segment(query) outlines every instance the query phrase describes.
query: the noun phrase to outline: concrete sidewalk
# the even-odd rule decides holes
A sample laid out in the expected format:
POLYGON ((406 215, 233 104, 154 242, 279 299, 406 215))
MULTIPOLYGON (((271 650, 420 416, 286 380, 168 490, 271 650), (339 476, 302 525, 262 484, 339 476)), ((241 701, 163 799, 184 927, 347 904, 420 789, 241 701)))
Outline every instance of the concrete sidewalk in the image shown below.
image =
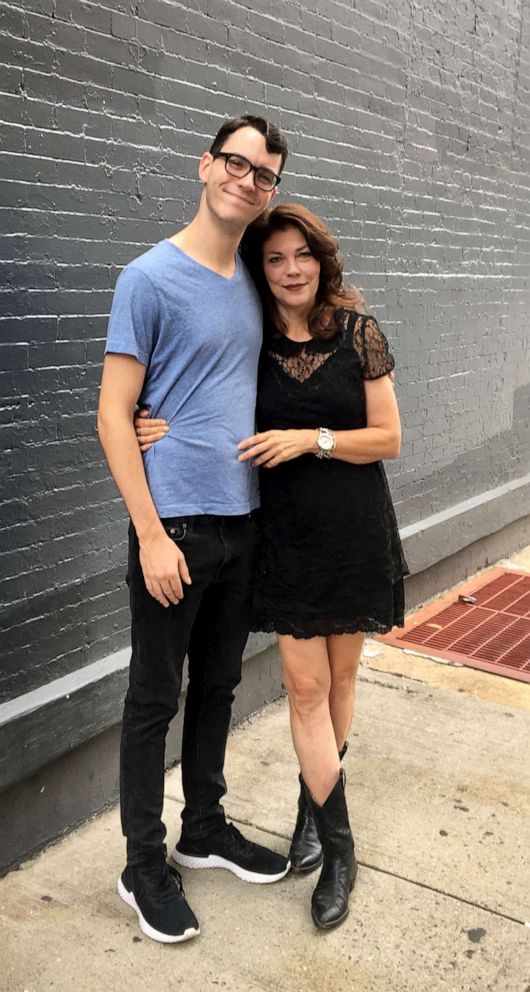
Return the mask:
MULTIPOLYGON (((287 878, 274 886, 249 886, 225 871, 183 871, 186 893, 201 922, 201 937, 182 945, 159 945, 143 937, 134 914, 116 895, 116 882, 124 858, 117 809, 102 815, 0 882, 0 992, 133 992, 221 988, 229 992, 310 992, 443 992, 530 992, 530 891, 530 686, 468 669, 446 666, 368 641, 359 681, 356 715, 345 762, 350 813, 361 867, 345 925, 327 934, 315 931, 308 908, 316 876, 287 878)), ((246 722, 229 738, 226 811, 251 837, 286 853, 295 817, 297 767, 290 739, 287 703, 282 699, 246 722)), ((165 818, 170 846, 178 837, 182 800, 178 768, 167 776, 165 818)), ((511 559, 516 567, 530 566, 530 551, 511 559)))

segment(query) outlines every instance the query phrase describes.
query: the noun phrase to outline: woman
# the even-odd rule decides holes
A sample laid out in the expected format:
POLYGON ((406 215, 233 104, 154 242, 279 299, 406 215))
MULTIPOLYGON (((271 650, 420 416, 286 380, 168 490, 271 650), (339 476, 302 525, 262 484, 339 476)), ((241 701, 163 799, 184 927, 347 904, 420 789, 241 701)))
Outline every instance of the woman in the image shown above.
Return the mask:
MULTIPOLYGON (((263 544, 256 576, 252 630, 276 630, 289 702, 293 741, 301 769, 297 820, 290 853, 293 871, 306 872, 324 864, 312 898, 312 918, 319 928, 335 927, 346 917, 357 870, 340 766, 353 713, 355 682, 365 632, 384 632, 404 623, 403 577, 407 572, 382 461, 400 453, 400 421, 390 375, 395 364, 375 319, 361 313, 361 294, 344 290, 337 244, 323 223, 303 206, 283 204, 267 212, 247 230, 241 251, 254 277, 265 307, 265 336, 259 375, 256 434, 240 442, 240 458, 260 467, 263 544)), ((161 437, 160 431, 144 432, 150 422, 141 418, 142 438, 161 437)))

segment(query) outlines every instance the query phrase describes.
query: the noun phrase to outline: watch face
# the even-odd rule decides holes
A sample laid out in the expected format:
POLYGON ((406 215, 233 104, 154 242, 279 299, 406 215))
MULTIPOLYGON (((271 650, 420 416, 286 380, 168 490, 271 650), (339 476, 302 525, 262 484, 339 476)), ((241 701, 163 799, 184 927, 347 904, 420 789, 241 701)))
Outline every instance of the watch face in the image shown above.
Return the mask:
POLYGON ((324 434, 319 437, 318 443, 320 448, 326 451, 330 451, 333 447, 333 438, 328 435, 324 434))

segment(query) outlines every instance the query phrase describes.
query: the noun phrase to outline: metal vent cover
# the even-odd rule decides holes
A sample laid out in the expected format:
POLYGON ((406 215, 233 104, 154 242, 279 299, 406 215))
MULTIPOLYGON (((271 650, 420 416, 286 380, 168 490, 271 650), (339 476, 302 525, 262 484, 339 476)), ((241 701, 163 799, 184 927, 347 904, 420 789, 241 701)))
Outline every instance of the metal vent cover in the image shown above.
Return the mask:
POLYGON ((377 639, 397 647, 407 648, 440 658, 530 683, 530 574, 518 571, 495 568, 464 584, 415 613, 407 620, 404 630, 397 629, 377 639))

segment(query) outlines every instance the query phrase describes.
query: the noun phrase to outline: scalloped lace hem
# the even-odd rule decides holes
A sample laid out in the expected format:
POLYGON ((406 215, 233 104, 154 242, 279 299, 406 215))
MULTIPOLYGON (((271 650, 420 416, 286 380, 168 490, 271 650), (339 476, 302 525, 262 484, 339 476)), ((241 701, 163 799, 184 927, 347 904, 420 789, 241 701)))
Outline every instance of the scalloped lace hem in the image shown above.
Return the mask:
POLYGON ((274 632, 278 634, 290 635, 297 639, 308 639, 319 636, 327 636, 358 633, 377 634, 386 634, 395 627, 403 627, 405 622, 403 615, 397 617, 390 623, 384 623, 370 617, 359 618, 353 621, 333 620, 323 620, 316 622, 295 622, 284 619, 273 620, 259 617, 255 615, 252 620, 250 630, 256 632, 274 632))

